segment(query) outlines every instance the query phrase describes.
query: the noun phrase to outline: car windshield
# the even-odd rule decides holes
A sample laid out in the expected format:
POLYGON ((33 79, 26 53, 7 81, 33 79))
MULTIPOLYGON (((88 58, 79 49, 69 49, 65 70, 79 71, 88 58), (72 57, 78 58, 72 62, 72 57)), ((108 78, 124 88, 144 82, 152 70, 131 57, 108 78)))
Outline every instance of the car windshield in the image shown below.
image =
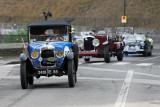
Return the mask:
POLYGON ((136 40, 136 36, 134 35, 127 35, 124 39, 125 41, 129 41, 136 40))
POLYGON ((105 31, 100 31, 96 34, 101 35, 105 35, 106 34, 105 31))
POLYGON ((62 42, 66 41, 67 43, 68 39, 68 35, 63 32, 62 33, 60 29, 48 29, 43 32, 44 33, 38 34, 30 34, 30 41, 31 43, 34 42, 50 41, 51 42, 62 42))
POLYGON ((145 40, 146 36, 145 38, 145 35, 136 35, 136 39, 139 40, 145 40))

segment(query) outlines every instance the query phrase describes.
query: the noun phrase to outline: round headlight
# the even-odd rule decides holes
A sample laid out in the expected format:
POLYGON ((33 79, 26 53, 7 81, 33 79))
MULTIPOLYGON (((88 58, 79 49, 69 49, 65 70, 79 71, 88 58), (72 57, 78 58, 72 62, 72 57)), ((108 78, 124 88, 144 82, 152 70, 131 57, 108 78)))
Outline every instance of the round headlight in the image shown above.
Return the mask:
POLYGON ((83 40, 79 40, 81 39, 77 40, 77 43, 78 47, 82 47, 84 43, 83 44, 83 40))
POLYGON ((56 56, 60 58, 63 57, 63 51, 62 50, 59 50, 56 52, 56 56))
POLYGON ((38 56, 39 55, 37 51, 32 51, 31 56, 32 58, 36 59, 38 56))
POLYGON ((140 43, 143 47, 145 45, 143 41, 140 43))
POLYGON ((98 39, 94 39, 92 42, 93 46, 99 46, 100 43, 98 39))

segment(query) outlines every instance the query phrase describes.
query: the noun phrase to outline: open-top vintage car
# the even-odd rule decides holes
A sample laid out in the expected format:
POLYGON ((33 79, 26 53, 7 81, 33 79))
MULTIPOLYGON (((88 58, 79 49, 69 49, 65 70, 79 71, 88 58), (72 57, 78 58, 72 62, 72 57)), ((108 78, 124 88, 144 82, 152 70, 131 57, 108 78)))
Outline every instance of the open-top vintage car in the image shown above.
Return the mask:
POLYGON ((20 56, 21 64, 20 71, 20 75, 21 85, 23 89, 27 89, 29 83, 29 85, 33 85, 34 79, 34 77, 39 78, 41 77, 39 76, 48 76, 46 77, 55 76, 59 76, 68 75, 68 82, 70 87, 74 87, 77 80, 77 73, 76 73, 78 69, 78 45, 72 43, 71 25, 69 21, 63 20, 55 20, 53 21, 41 21, 33 22, 28 25, 28 43, 24 45, 24 51, 20 56), (67 40, 69 41, 64 41, 63 35, 67 35, 69 39, 67 40))
POLYGON ((130 35, 126 35, 126 36, 123 41, 124 41, 125 45, 124 49, 124 53, 125 55, 132 54, 143 54, 145 56, 149 56, 147 55, 151 56, 152 54, 153 44, 153 40, 151 39, 152 40, 148 40, 146 36, 143 34, 128 34, 130 35))
POLYGON ((109 36, 107 35, 105 31, 99 31, 98 33, 93 35, 94 36, 90 35, 83 37, 83 40, 78 40, 77 43, 79 47, 83 47, 84 48, 83 50, 79 52, 79 56, 82 57, 84 57, 84 59, 86 62, 90 61, 90 60, 91 55, 93 57, 101 57, 105 59, 103 60, 107 63, 111 62, 110 61, 110 57, 115 56, 117 56, 118 61, 122 61, 123 59, 123 46, 122 42, 120 42, 116 41, 115 37, 111 35, 109 36))

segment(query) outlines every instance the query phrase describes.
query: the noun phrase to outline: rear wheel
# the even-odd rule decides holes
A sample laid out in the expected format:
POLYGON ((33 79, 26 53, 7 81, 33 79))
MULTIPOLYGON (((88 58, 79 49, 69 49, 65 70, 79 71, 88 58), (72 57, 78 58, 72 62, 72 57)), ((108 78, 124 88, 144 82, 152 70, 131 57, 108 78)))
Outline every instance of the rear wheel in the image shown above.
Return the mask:
POLYGON ((107 63, 111 62, 110 61, 109 46, 108 45, 104 47, 104 61, 107 63))
POLYGON ((26 68, 26 62, 25 61, 21 61, 20 71, 20 75, 21 85, 22 89, 27 89, 28 87, 28 76, 26 68))
POLYGON ((150 56, 152 56, 152 48, 148 54, 150 56))
POLYGON ((123 59, 123 52, 120 50, 118 50, 117 53, 117 59, 118 61, 122 61, 123 59))
POLYGON ((90 58, 84 58, 85 62, 89 62, 90 60, 90 58))
POLYGON ((78 68, 79 56, 79 49, 77 44, 74 44, 73 46, 74 58, 75 69, 77 72, 78 68))
POLYGON ((76 78, 77 78, 75 69, 74 62, 73 60, 68 60, 68 79, 69 87, 74 87, 75 85, 76 78))

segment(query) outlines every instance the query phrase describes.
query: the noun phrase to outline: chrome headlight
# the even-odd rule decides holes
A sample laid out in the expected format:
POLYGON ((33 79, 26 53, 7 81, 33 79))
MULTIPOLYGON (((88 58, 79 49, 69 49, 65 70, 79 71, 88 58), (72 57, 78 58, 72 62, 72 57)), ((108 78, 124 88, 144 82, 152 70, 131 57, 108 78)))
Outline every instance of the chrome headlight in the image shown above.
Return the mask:
POLYGON ((143 40, 141 43, 140 41, 141 46, 144 46, 145 45, 143 40))
POLYGON ((97 47, 97 45, 98 47, 100 43, 98 39, 94 39, 92 42, 93 46, 97 47))
POLYGON ((83 40, 79 39, 78 41, 77 39, 77 43, 78 47, 82 47, 84 44, 83 40))
POLYGON ((38 57, 39 53, 36 51, 32 51, 31 56, 34 60, 35 59, 38 57))
POLYGON ((63 51, 62 50, 59 50, 56 52, 56 56, 60 58, 63 57, 63 51))

